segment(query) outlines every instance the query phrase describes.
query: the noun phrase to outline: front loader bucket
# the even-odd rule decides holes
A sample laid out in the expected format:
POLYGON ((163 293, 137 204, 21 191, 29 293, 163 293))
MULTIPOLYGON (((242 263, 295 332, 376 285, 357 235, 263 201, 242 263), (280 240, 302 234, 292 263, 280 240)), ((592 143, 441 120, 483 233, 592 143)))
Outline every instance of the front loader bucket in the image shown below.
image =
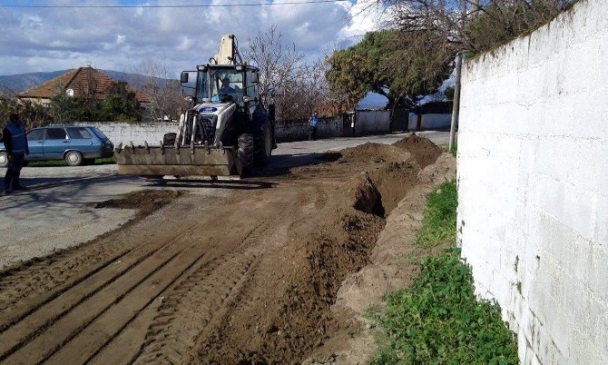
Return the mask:
POLYGON ((119 174, 128 175, 151 176, 163 176, 167 175, 180 176, 219 176, 240 175, 236 166, 233 147, 215 148, 210 148, 203 146, 178 147, 168 146, 135 146, 131 145, 124 148, 119 147, 114 150, 119 174))

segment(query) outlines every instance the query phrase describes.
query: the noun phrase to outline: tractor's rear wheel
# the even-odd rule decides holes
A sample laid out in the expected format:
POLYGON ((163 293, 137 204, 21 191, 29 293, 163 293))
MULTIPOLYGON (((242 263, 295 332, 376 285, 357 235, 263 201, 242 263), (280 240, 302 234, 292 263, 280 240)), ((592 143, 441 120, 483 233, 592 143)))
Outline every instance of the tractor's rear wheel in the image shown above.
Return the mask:
POLYGON ((268 120, 264 129, 262 141, 261 142, 262 144, 258 150, 255 159, 255 165, 262 167, 266 166, 269 164, 274 143, 272 131, 271 126, 268 120))
POLYGON ((250 134, 241 134, 238 138, 237 143, 238 147, 237 152, 237 158, 236 160, 237 170, 240 177, 244 177, 250 175, 253 167, 254 147, 254 137, 250 134))

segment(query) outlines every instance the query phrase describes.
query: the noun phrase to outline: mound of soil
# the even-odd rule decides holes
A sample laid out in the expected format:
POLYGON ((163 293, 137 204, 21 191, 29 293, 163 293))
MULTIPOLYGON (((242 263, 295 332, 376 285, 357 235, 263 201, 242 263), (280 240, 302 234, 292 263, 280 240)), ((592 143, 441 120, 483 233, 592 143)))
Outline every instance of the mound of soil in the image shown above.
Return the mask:
POLYGON ((146 190, 143 190, 126 194, 122 197, 118 199, 111 199, 106 201, 94 203, 92 205, 95 209, 104 208, 133 209, 138 209, 138 217, 146 216, 168 204, 185 193, 176 190, 172 191, 146 190))

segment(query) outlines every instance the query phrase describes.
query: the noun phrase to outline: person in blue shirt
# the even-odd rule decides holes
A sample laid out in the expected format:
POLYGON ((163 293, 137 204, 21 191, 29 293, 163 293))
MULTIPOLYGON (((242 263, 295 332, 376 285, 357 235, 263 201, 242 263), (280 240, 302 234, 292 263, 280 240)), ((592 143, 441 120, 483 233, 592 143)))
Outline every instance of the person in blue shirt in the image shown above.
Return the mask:
POLYGON ((314 112, 313 113, 309 120, 309 140, 312 141, 316 140, 317 129, 318 125, 318 119, 317 114, 318 113, 314 112))
POLYGON ((12 113, 9 117, 9 121, 3 130, 3 137, 8 159, 8 165, 5 176, 4 185, 4 193, 9 194, 16 190, 26 190, 26 187, 22 186, 19 181, 20 177, 20 173, 24 163, 24 159, 27 154, 29 154, 28 141, 27 142, 25 127, 21 122, 17 114, 12 113))

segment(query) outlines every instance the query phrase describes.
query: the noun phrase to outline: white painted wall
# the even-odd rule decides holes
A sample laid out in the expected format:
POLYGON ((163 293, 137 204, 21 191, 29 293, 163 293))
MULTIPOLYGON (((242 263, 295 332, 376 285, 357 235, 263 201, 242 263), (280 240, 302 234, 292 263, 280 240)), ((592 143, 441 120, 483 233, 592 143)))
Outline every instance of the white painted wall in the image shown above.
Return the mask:
MULTIPOLYGON (((136 145, 143 145, 147 141, 149 145, 159 145, 163 139, 165 133, 178 132, 178 123, 174 122, 127 123, 115 122, 83 122, 77 124, 94 126, 101 130, 117 146, 120 142, 124 145, 128 144, 132 141, 136 145)), ((308 138, 309 129, 307 120, 299 123, 290 123, 288 126, 277 122, 276 129, 276 137, 279 142, 285 141, 304 140, 308 138)), ((329 138, 341 136, 342 132, 342 117, 331 119, 320 119, 318 127, 317 138, 329 138)))
POLYGON ((355 135, 358 136, 390 132, 390 110, 371 110, 369 111, 357 111, 355 130, 355 135))
MULTIPOLYGON (((82 122, 76 124, 95 126, 108 136, 117 147, 122 142, 124 146, 132 141, 134 145, 143 145, 147 141, 149 145, 159 145, 163 139, 164 133, 178 132, 178 123, 172 122, 122 123, 118 122, 82 122)), ((390 111, 358 111, 356 132, 357 136, 390 132, 390 111)), ((309 125, 307 120, 296 122, 291 121, 288 125, 280 122, 276 123, 276 137, 278 142, 304 140, 308 139, 309 125)), ((343 136, 343 125, 342 116, 333 119, 321 118, 318 125, 317 138, 333 138, 343 136)))
POLYGON ((458 169, 459 191, 458 226, 462 255, 471 266, 478 296, 495 300, 502 308, 504 318, 518 335, 519 353, 522 364, 608 365, 608 2, 604 0, 582 0, 566 13, 534 33, 467 62, 464 70, 458 145, 458 169))
MULTIPOLYGON (((451 114, 428 113, 421 116, 421 130, 433 130, 450 128, 451 124, 451 114)), ((411 113, 409 117, 408 124, 408 129, 414 131, 416 130, 418 116, 415 113, 411 113)))

